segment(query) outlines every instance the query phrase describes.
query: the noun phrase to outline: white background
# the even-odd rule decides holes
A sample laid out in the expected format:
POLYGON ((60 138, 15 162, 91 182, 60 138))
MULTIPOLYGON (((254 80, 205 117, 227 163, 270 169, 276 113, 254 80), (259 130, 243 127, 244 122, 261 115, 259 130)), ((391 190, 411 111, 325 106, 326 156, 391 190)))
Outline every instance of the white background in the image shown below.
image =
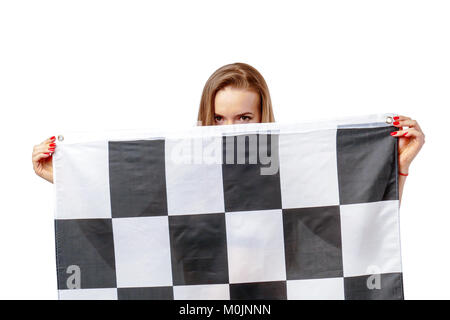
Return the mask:
POLYGON ((407 115, 418 120, 426 134, 426 144, 410 168, 401 209, 401 229, 405 293, 407 299, 450 298, 450 268, 449 151, 447 122, 450 116, 450 1, 261 1, 91 1, 0 1, 0 102, 1 118, 0 277, 0 299, 57 299, 53 219, 54 199, 53 186, 35 175, 31 163, 32 146, 51 136, 69 131, 189 127, 195 124, 202 89, 209 76, 222 65, 235 62, 246 62, 258 69, 266 79, 271 93, 277 122, 297 122, 344 116, 391 112, 407 115))

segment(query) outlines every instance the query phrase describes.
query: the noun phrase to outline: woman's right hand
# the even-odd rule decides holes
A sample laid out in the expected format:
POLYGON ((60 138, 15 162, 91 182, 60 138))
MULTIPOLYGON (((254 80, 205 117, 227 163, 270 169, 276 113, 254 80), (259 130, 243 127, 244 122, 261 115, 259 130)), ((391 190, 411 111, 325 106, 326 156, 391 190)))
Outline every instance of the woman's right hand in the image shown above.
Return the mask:
POLYGON ((47 139, 40 144, 34 146, 32 156, 32 161, 34 170, 37 175, 46 180, 53 183, 53 172, 52 155, 54 151, 56 146, 55 142, 56 138, 54 136, 48 139, 47 139))

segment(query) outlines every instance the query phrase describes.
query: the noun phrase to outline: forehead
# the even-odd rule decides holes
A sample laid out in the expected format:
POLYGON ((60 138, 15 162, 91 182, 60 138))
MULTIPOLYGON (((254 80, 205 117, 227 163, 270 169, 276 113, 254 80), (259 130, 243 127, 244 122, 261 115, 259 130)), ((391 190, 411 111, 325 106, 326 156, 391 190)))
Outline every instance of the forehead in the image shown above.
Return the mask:
POLYGON ((220 114, 227 113, 256 112, 259 108, 260 103, 259 100, 259 94, 253 90, 249 89, 241 89, 228 86, 218 91, 215 97, 215 112, 220 114))

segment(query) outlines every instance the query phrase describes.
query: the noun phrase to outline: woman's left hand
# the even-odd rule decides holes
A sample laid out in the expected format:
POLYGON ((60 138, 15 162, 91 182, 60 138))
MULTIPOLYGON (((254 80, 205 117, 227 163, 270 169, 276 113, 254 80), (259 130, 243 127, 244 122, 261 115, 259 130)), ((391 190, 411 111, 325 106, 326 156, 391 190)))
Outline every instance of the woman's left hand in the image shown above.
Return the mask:
POLYGON ((393 125, 401 130, 392 132, 391 135, 399 138, 398 149, 398 156, 399 172, 406 174, 408 174, 409 167, 414 158, 418 154, 422 147, 425 142, 425 136, 417 121, 405 116, 395 116, 393 125), (407 127, 409 128, 402 128, 407 127))

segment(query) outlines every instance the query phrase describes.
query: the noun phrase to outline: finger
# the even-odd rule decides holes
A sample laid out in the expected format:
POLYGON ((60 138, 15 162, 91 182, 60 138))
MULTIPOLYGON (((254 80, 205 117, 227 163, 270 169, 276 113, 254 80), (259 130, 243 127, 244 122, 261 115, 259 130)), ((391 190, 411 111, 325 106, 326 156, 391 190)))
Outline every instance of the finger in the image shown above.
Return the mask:
POLYGON ((408 119, 400 120, 401 119, 394 121, 393 125, 397 127, 404 127, 406 126, 410 128, 414 128, 420 131, 422 131, 417 121, 412 119, 408 119))
POLYGON ((412 137, 417 138, 420 140, 424 140, 424 134, 420 131, 414 128, 408 128, 408 129, 396 131, 395 131, 390 134, 394 137, 406 137, 410 138, 412 137))
POLYGON ((50 143, 49 145, 45 144, 43 144, 35 146, 33 150, 33 154, 41 152, 54 152, 56 148, 56 144, 55 146, 52 146, 50 143))
POLYGON ((53 136, 52 138, 47 139, 42 142, 39 144, 34 146, 33 148, 33 152, 37 151, 41 151, 44 148, 48 149, 49 148, 56 148, 56 145, 55 140, 52 140, 53 136))
POLYGON ((52 143, 56 141, 56 137, 54 136, 51 137, 43 141, 41 144, 45 144, 52 143))
POLYGON ((52 142, 48 143, 43 145, 47 147, 50 148, 56 148, 56 143, 52 142))
POLYGON ((32 159, 33 159, 37 156, 43 153, 51 153, 55 152, 55 148, 49 147, 45 145, 39 145, 34 149, 32 154, 31 155, 32 159))
POLYGON ((411 118, 406 116, 400 115, 396 115, 398 116, 394 116, 393 118, 395 121, 402 120, 410 120, 411 118))
POLYGON ((43 152, 41 153, 40 153, 34 156, 33 157, 32 159, 33 163, 36 163, 45 158, 47 158, 51 156, 53 154, 49 152, 45 153, 43 152))

